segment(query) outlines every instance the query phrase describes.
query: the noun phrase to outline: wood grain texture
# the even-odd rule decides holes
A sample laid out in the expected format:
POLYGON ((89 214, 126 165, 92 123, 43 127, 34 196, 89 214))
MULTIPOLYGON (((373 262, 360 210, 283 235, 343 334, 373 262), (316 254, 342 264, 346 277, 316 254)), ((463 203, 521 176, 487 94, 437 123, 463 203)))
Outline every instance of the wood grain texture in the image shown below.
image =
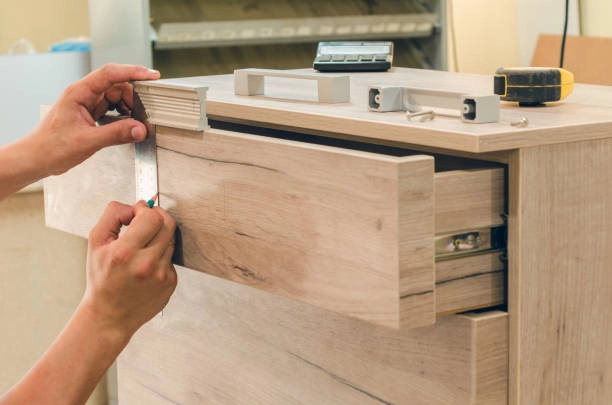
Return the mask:
POLYGON ((163 125, 197 131, 207 129, 208 125, 206 116, 205 103, 207 87, 178 82, 171 79, 164 79, 151 81, 140 81, 134 82, 134 91, 144 106, 148 120, 153 125, 163 125))
POLYGON ((437 235, 482 227, 490 227, 505 224, 502 216, 505 212, 505 176, 503 168, 489 169, 457 170, 437 173, 435 177, 435 227, 437 235))
POLYGON ((60 176, 52 176, 44 179, 45 201, 45 218, 47 226, 87 238, 91 229, 96 223, 110 201, 116 201, 128 204, 135 204, 135 198, 134 145, 122 145, 103 149, 84 162, 60 176))
MULTIPOLYGON (((476 124, 460 122, 456 119, 441 117, 423 123, 408 121, 402 112, 379 113, 367 111, 368 85, 390 84, 464 92, 490 94, 492 87, 491 75, 471 75, 419 69, 394 68, 390 71, 382 73, 351 73, 351 102, 330 108, 313 102, 274 99, 261 96, 237 96, 233 94, 233 75, 210 76, 190 79, 208 85, 207 110, 210 119, 222 120, 229 119, 240 122, 261 122, 307 133, 322 131, 332 134, 342 134, 353 139, 365 139, 397 142, 402 144, 478 153, 508 150, 525 147, 590 139, 600 139, 608 137, 612 122, 612 89, 606 86, 576 85, 574 91, 564 102, 550 103, 541 108, 525 110, 514 103, 502 103, 500 123, 476 124), (517 120, 526 115, 530 124, 524 128, 512 127, 509 122, 517 120)), ((294 98, 296 93, 301 98, 313 92, 306 85, 296 82, 291 85, 284 83, 266 85, 268 90, 279 97, 294 98)))
POLYGON ((612 139, 522 149, 514 153, 510 162, 509 277, 509 300, 511 345, 510 357, 511 383, 510 396, 511 404, 581 404, 606 405, 612 403, 612 318, 608 310, 612 305, 612 248, 612 159, 612 139))
MULTIPOLYGON (((347 314, 396 327, 433 323, 436 315, 433 254, 433 160, 428 157, 393 157, 262 137, 231 134, 221 131, 213 131, 202 134, 159 127, 158 131, 161 204, 177 218, 182 234, 184 263, 189 267, 347 314)), ((120 146, 100 152, 83 164, 63 175, 45 181, 47 222, 50 226, 86 237, 110 200, 131 204, 134 200, 133 146, 120 146)), ((469 271, 450 282, 446 280, 439 295, 443 314, 487 306, 499 302, 501 274, 479 275, 469 271)))
POLYGON ((275 139, 213 131, 197 135, 187 132, 157 127, 159 182, 162 203, 178 221, 183 236, 184 266, 362 319, 393 327, 414 327, 435 323, 433 249, 433 158, 424 156, 394 157, 275 139), (405 304, 398 305, 398 297, 406 297, 405 304))
POLYGON ((506 299, 506 266, 500 258, 502 252, 493 252, 436 262, 436 282, 435 295, 437 316, 467 311, 479 308, 492 307, 504 304, 506 299))
POLYGON ((474 404, 480 405, 503 405, 508 403, 508 353, 500 349, 500 345, 504 346, 508 344, 508 328, 499 323, 499 311, 494 311, 470 315, 472 320, 478 323, 473 342, 475 351, 474 356, 475 387, 474 404))
POLYGON ((398 232, 397 241, 399 272, 399 326, 424 325, 435 322, 435 272, 433 235, 434 231, 434 159, 419 159, 419 161, 409 164, 403 163, 398 167, 397 190, 397 210, 398 232))
POLYGON ((436 326, 407 331, 396 331, 355 320, 179 267, 179 285, 164 313, 157 316, 137 333, 119 359, 119 399, 121 403, 154 405, 171 403, 190 404, 398 404, 493 404, 484 400, 504 393, 507 369, 503 360, 507 352, 507 313, 498 313, 445 317, 436 326))

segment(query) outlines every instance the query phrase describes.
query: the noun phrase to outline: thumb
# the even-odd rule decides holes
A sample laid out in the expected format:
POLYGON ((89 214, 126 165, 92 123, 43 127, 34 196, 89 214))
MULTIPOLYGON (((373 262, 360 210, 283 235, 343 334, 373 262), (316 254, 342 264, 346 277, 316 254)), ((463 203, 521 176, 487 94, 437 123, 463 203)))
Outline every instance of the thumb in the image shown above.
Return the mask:
POLYGON ((93 133, 90 139, 97 150, 108 146, 139 142, 146 138, 146 129, 144 124, 134 119, 124 119, 109 124, 100 126, 93 129, 93 133))

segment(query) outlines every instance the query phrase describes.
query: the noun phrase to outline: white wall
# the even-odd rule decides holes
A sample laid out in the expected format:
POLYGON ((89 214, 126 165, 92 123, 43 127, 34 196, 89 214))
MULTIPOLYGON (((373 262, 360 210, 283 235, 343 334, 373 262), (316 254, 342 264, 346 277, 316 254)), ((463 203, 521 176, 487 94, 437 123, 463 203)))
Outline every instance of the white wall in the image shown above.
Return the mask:
MULTIPOLYGON (((530 64, 537 40, 540 33, 555 34, 562 34, 563 30, 565 11, 565 0, 516 0, 518 29, 519 60, 521 66, 529 66, 530 64)), ((578 0, 570 0, 570 7, 568 29, 568 35, 579 35, 579 27, 578 0)), ((592 2, 599 2, 608 4, 608 8, 612 11, 612 2, 609 0, 589 0, 592 2)), ((603 13, 602 18, 609 18, 612 14, 608 13, 603 13)))
POLYGON ((612 25, 610 21, 612 16, 612 1, 608 0, 581 0, 582 25, 583 35, 602 37, 608 37, 612 36, 612 25))
POLYGON ((58 53, 28 54, 24 55, 0 55, 0 88, 2 92, 0 99, 0 145, 9 143, 24 136, 37 125, 40 119, 40 106, 53 104, 66 86, 90 72, 90 60, 89 53, 77 52, 62 52, 58 53))

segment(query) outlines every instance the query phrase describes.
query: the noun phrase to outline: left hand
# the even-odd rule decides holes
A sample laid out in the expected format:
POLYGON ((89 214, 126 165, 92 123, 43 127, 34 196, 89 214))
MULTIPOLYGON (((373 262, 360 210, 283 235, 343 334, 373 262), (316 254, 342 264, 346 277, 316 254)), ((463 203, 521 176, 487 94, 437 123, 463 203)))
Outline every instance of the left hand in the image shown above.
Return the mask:
POLYGON ((128 82, 138 80, 151 80, 160 78, 159 72, 141 66, 108 64, 67 87, 47 115, 29 136, 34 145, 32 158, 44 169, 46 175, 60 174, 77 165, 104 147, 108 146, 143 141, 146 136, 146 130, 143 124, 133 119, 127 119, 97 127, 95 122, 107 112, 116 108, 121 114, 130 115, 133 104, 133 86, 128 82))

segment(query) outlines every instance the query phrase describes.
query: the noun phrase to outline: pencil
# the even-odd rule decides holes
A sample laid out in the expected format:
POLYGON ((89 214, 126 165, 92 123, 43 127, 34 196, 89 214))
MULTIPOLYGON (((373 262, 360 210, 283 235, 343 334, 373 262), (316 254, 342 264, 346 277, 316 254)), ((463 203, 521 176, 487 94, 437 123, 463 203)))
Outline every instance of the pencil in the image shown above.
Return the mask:
POLYGON ((156 193, 154 196, 150 198, 147 202, 147 205, 151 208, 153 208, 154 205, 158 195, 156 193))

